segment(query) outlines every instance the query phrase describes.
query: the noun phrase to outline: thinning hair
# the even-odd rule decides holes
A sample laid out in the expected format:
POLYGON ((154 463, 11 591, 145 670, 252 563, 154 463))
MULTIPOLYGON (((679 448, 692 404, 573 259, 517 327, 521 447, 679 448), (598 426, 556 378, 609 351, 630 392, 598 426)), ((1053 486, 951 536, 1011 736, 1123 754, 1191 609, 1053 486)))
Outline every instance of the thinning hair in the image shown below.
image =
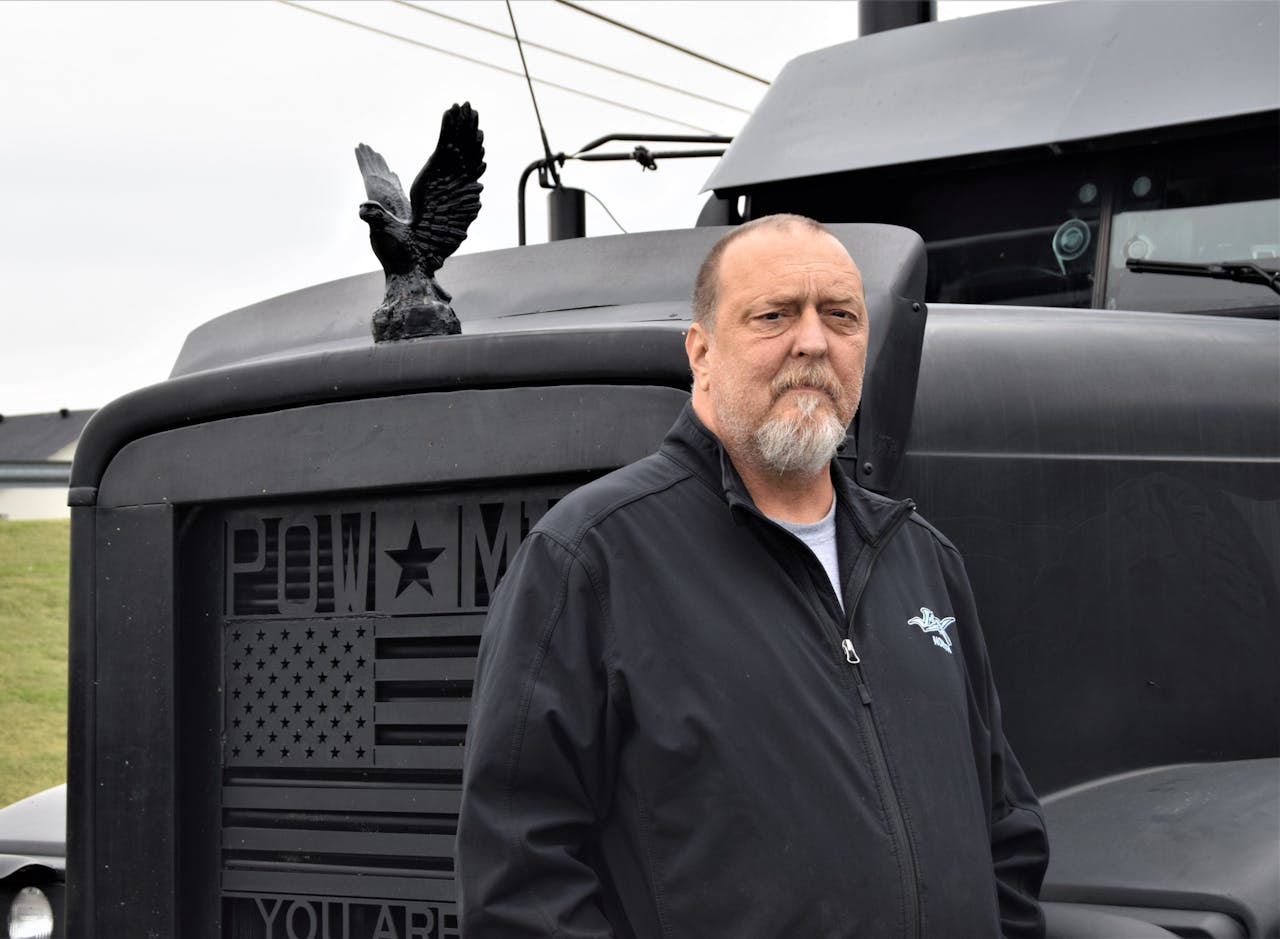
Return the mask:
POLYGON ((795 214, 779 213, 751 220, 738 226, 720 238, 713 246, 703 262, 696 277, 692 299, 692 319, 709 331, 714 329, 715 313, 718 300, 719 270, 724 252, 735 241, 755 231, 764 229, 787 230, 798 227, 806 231, 823 233, 836 237, 829 229, 812 218, 795 214))

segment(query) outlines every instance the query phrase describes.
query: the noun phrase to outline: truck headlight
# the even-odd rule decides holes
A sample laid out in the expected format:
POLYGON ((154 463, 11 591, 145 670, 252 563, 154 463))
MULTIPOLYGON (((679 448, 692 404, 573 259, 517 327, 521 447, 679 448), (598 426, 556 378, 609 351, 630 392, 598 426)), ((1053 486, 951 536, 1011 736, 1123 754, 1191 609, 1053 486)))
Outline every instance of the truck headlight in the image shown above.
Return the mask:
POLYGON ((54 923, 53 909, 45 893, 36 887, 28 886, 18 891, 11 903, 8 914, 8 939, 51 939, 54 923))

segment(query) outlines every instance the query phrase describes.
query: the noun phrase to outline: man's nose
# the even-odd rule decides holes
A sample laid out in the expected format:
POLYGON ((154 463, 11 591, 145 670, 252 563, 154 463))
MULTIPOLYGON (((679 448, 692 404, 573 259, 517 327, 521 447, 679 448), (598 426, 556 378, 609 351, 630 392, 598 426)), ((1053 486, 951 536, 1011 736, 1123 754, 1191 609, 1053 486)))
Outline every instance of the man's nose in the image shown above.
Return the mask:
POLYGON ((797 323, 794 337, 793 354, 819 357, 825 356, 828 350, 828 344, 826 332, 821 315, 817 309, 812 307, 804 310, 797 323))

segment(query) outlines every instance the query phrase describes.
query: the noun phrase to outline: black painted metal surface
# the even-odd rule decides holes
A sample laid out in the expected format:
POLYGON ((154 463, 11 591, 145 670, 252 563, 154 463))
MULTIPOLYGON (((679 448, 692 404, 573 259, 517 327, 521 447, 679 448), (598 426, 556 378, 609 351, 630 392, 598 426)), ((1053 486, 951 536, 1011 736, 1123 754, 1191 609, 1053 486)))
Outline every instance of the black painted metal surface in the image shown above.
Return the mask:
POLYGON ((1073 141, 1275 110, 1280 104, 1279 12, 1273 2, 1143 2, 1055 3, 885 32, 800 56, 786 66, 705 183, 705 189, 726 192, 782 180, 1026 148, 1051 148, 1073 141))
POLYGON ((1005 708, 1006 728, 1038 791, 1050 791, 1109 773, 1174 762, 1275 756, 1280 742, 1280 693, 1271 679, 1280 651, 1280 382, 1275 363, 1280 324, 1171 315, 933 307, 926 340, 905 490, 961 550, 972 578, 1005 708))
MULTIPOLYGON (((1045 898, 1057 901, 1083 900, 1123 907, 1206 912, 1219 915, 1218 929, 1227 935, 1272 936, 1280 932, 1280 859, 1276 841, 1280 826, 1280 759, 1161 767, 1083 786, 1045 801, 1044 810, 1054 847, 1045 898), (1231 932, 1227 917, 1239 925, 1240 932, 1231 932)), ((1165 914, 1170 929, 1183 920, 1165 914)))

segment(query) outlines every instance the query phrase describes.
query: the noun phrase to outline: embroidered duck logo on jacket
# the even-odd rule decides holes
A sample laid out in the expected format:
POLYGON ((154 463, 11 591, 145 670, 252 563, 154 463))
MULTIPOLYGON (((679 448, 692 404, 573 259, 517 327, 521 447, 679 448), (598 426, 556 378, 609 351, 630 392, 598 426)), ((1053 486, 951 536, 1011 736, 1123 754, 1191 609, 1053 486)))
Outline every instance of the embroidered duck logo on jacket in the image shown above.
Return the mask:
POLYGON ((947 617, 941 620, 928 608, 920 607, 921 616, 909 619, 907 624, 919 626, 924 634, 931 634, 933 643, 953 655, 952 640, 946 631, 955 621, 955 617, 947 617))

